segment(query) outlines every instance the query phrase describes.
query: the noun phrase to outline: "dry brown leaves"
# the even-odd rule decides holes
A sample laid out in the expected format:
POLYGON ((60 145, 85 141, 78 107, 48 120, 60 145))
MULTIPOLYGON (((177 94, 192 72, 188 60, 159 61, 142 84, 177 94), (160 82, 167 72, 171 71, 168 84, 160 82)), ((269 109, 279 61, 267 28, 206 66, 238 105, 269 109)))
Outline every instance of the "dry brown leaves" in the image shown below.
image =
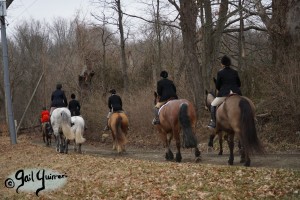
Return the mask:
POLYGON ((137 160, 119 157, 115 159, 89 155, 79 155, 72 152, 67 155, 57 153, 51 148, 33 145, 28 138, 18 138, 18 145, 11 145, 8 137, 0 137, 0 179, 1 183, 0 190, 0 199, 30 199, 37 198, 34 193, 22 192, 17 194, 15 190, 4 187, 4 182, 7 176, 15 172, 19 169, 30 168, 45 168, 54 170, 68 175, 67 183, 63 188, 48 192, 40 192, 40 199, 261 199, 265 198, 276 199, 286 199, 299 198, 300 186, 300 171, 296 170, 273 169, 267 168, 250 168, 227 166, 204 165, 200 163, 178 163, 146 161, 137 160))

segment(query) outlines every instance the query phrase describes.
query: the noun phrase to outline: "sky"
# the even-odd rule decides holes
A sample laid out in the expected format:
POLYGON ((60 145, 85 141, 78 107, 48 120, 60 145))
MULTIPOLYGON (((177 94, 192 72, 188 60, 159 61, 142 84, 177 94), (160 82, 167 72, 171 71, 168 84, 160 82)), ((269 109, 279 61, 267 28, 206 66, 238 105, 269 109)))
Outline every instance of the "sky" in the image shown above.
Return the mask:
POLYGON ((27 20, 33 19, 37 20, 50 22, 54 19, 60 17, 69 19, 73 19, 78 11, 80 11, 81 15, 90 18, 90 13, 92 9, 92 5, 91 5, 89 0, 14 0, 7 10, 6 22, 7 24, 7 35, 11 34, 16 26, 22 23, 22 21, 27 20))

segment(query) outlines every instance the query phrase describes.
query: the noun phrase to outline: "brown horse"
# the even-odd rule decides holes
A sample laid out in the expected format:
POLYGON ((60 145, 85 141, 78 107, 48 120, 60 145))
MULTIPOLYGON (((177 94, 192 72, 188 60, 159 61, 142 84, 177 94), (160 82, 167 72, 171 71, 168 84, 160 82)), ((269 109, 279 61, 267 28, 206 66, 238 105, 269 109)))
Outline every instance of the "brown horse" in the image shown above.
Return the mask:
MULTIPOLYGON (((174 156, 170 148, 170 144, 173 137, 176 142, 177 151, 176 156, 176 161, 181 163, 182 158, 180 150, 181 145, 185 148, 195 148, 195 153, 196 161, 200 161, 200 152, 197 146, 197 139, 195 135, 196 117, 196 112, 194 107, 192 103, 185 99, 178 99, 174 100, 170 100, 160 108, 159 113, 160 124, 155 125, 159 133, 160 137, 164 143, 166 148, 166 154, 165 156, 166 160, 173 160, 174 156), (183 134, 180 136, 181 129, 183 134), (182 145, 181 142, 181 138, 182 137, 182 145)), ((156 104, 158 100, 158 96, 156 92, 154 93, 155 99, 154 103, 156 104)))
MULTIPOLYGON (((255 150, 258 153, 264 153, 264 150, 257 136, 255 124, 255 120, 254 105, 250 99, 235 94, 227 97, 217 110, 216 117, 216 125, 215 132, 219 135, 219 139, 222 139, 221 131, 225 131, 228 135, 227 141, 229 146, 230 152, 228 163, 233 166, 234 157, 233 153, 234 145, 234 136, 235 134, 239 137, 239 141, 241 146, 240 154, 241 152, 241 162, 245 162, 244 166, 250 166, 250 155, 254 153, 255 150)), ((206 106, 209 107, 215 97, 213 94, 206 91, 206 106)))
POLYGON ((127 142, 126 134, 127 135, 129 121, 127 115, 123 112, 113 112, 108 121, 108 124, 112 134, 113 142, 113 150, 117 150, 117 151, 119 154, 126 151, 125 149, 125 145, 127 142))

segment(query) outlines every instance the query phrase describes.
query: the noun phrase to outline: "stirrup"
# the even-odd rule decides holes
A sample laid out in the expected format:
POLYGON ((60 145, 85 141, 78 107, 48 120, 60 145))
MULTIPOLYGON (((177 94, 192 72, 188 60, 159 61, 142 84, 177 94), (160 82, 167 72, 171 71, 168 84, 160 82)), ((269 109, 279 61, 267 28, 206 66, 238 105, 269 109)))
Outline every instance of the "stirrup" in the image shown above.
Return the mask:
POLYGON ((106 126, 103 130, 103 131, 107 131, 110 130, 108 126, 106 126))
POLYGON ((216 128, 216 124, 212 119, 208 125, 208 128, 216 128))
POLYGON ((160 121, 159 120, 155 118, 154 120, 153 118, 152 125, 156 125, 160 124, 160 121))

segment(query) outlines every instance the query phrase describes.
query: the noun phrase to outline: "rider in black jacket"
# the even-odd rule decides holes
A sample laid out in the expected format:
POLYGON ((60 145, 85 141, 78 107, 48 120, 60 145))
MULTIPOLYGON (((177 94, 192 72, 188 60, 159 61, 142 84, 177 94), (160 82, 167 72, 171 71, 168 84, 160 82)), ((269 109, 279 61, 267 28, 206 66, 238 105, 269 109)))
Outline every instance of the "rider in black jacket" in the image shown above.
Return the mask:
POLYGON ((225 55, 225 56, 222 57, 221 62, 223 69, 217 72, 216 89, 218 90, 218 94, 211 104, 211 120, 208 126, 208 127, 213 128, 217 127, 216 126, 216 109, 225 99, 230 93, 235 93, 241 95, 242 95, 241 92, 240 88, 241 86, 241 82, 239 77, 238 72, 230 67, 231 63, 231 61, 229 57, 225 55))
POLYGON ((162 71, 159 75, 163 78, 157 82, 157 93, 159 97, 159 100, 155 106, 154 111, 155 117, 153 120, 152 124, 155 125, 160 123, 159 119, 159 115, 158 112, 160 107, 165 104, 168 100, 173 99, 178 99, 178 97, 176 93, 176 87, 172 81, 168 79, 168 72, 166 71, 162 71))
POLYGON ((68 107, 71 113, 71 116, 79 116, 80 114, 80 108, 81 108, 80 104, 78 100, 76 100, 76 95, 72 93, 71 95, 71 99, 72 99, 69 103, 68 107))
POLYGON ((56 86, 56 90, 52 93, 51 98, 51 103, 50 116, 55 108, 66 107, 68 106, 68 102, 64 91, 62 89, 62 84, 57 84, 56 86))
MULTIPOLYGON (((111 95, 108 99, 108 104, 109 112, 107 116, 107 123, 108 121, 108 120, 113 112, 116 112, 123 111, 122 105, 122 101, 120 96, 116 94, 116 90, 115 89, 111 89, 109 92, 111 93, 111 95)), ((108 123, 104 129, 104 131, 109 130, 108 123)))

